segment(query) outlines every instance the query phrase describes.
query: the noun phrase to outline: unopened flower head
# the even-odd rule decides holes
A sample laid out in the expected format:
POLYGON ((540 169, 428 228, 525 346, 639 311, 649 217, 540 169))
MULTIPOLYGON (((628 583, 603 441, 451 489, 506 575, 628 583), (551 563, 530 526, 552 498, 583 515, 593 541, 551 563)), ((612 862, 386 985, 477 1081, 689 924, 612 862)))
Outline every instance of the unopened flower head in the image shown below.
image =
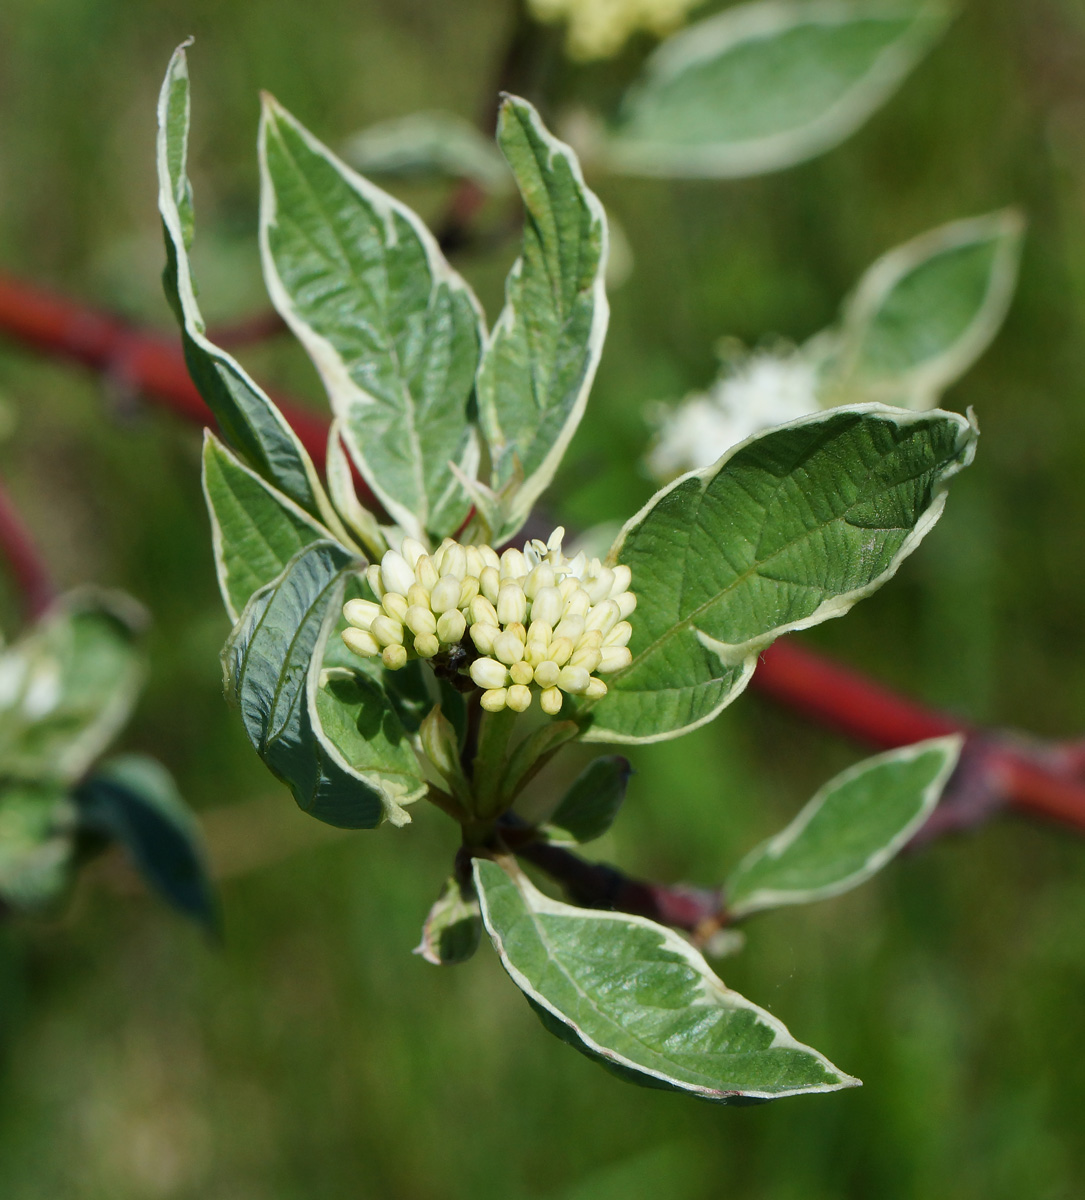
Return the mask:
POLYGON ((567 49, 570 57, 581 60, 606 58, 615 56, 634 32, 644 30, 658 36, 665 36, 682 24, 688 14, 701 0, 529 0, 529 9, 538 20, 549 22, 568 21, 567 49))
POLYGON ((561 709, 564 693, 599 698, 608 690, 599 675, 620 670, 632 661, 627 645, 632 632, 628 619, 636 605, 628 566, 609 567, 580 553, 570 560, 562 551, 563 528, 557 528, 546 543, 537 539, 498 555, 490 546, 465 546, 448 539, 431 555, 415 540, 406 538, 400 551, 387 551, 380 564, 368 567, 367 578, 377 602, 360 599, 348 601, 343 610, 350 627, 342 634, 347 647, 363 657, 380 656, 386 668, 397 670, 414 658, 463 663, 462 669, 483 692, 480 704, 489 711, 528 709, 537 693, 544 712, 553 715, 561 709))

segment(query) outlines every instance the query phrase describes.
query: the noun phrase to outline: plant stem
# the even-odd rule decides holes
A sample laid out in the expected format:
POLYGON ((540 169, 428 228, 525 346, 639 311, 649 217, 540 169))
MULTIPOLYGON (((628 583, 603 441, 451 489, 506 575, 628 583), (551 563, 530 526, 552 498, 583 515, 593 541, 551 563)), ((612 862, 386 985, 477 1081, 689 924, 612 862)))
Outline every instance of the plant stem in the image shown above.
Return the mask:
POLYGON ((32 623, 47 609, 55 598, 56 592, 50 573, 31 536, 5 488, 0 483, 0 550, 6 558, 18 591, 26 619, 32 623))

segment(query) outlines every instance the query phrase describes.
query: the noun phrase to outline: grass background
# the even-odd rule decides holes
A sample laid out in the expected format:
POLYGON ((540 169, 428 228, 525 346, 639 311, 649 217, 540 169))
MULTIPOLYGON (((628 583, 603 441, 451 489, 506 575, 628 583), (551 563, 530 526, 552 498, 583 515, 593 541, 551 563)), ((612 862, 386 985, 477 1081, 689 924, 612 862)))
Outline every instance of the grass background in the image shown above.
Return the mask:
MULTIPOLYGON (((744 954, 723 964, 723 976, 867 1084, 861 1090, 734 1111, 623 1085, 546 1035, 487 951, 458 971, 436 971, 408 953, 453 852, 452 826, 436 811, 419 812, 410 829, 320 838, 258 763, 220 697, 217 652, 225 633, 198 484, 198 434, 143 406, 121 380, 102 381, 0 345, 0 396, 14 419, 0 467, 59 580, 124 586, 154 611, 151 683, 124 744, 161 755, 209 822, 224 881, 224 943, 213 947, 171 914, 90 871, 63 917, 0 931, 0 1194, 7 1200, 343 1200, 347 1198, 552 1200, 905 1198, 1071 1198, 1084 1178, 1085 845, 1062 831, 1007 820, 899 862, 862 890, 829 903, 758 919, 744 954)), ((548 507, 573 525, 628 516, 652 490, 633 465, 646 445, 643 405, 707 384, 719 336, 804 338, 824 326, 860 270, 886 248, 941 222, 1016 202, 1031 220, 1018 296, 1001 337, 946 401, 976 407, 984 431, 977 463, 956 483, 943 523, 888 589, 809 639, 909 692, 978 720, 1064 737, 1085 729, 1082 618, 1085 534, 1085 6, 1078 0, 973 0, 896 98, 847 144, 809 165, 745 183, 595 181, 634 249, 635 273, 612 297, 612 325, 591 406, 548 507)), ((197 268, 209 317, 238 317, 262 305, 255 239, 257 89, 267 87, 329 142, 380 118, 440 106, 474 117, 488 104, 514 11, 499 0, 262 0, 7 0, 0 12, 0 266, 167 329, 153 170, 154 96, 173 45, 192 32, 197 268)), ((826 777, 862 753, 749 696, 709 727, 677 743, 639 749, 625 813, 600 853, 635 871, 711 884, 753 843, 779 827, 826 777)), ((647 44, 592 69, 563 63, 552 31, 538 30, 540 70, 529 82, 551 105, 612 101, 647 44)), ((300 357, 279 344, 246 357, 263 377, 318 400, 318 386, 300 357)), ((494 315, 513 245, 456 259, 494 315)), ((432 216, 443 194, 416 188, 405 194, 432 216)))

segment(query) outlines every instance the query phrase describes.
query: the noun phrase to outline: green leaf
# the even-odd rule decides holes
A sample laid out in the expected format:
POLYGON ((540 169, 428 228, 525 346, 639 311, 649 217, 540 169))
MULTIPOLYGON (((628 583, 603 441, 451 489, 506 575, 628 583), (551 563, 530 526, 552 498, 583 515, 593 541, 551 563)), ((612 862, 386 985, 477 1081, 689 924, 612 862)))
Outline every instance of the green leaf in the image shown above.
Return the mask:
POLYGON ((734 7, 694 24, 668 39, 648 60, 643 77, 626 96, 617 130, 604 150, 606 165, 614 171, 649 175, 730 178, 756 175, 786 168, 834 148, 858 129, 893 93, 946 25, 946 6, 935 2, 918 7, 912 2, 856 5, 838 0, 769 0, 734 7))
POLYGON ((117 840, 126 849, 143 878, 166 902, 213 931, 217 923, 217 909, 206 852, 198 821, 183 800, 170 773, 157 761, 145 755, 131 754, 108 759, 75 793, 80 825, 117 840))
POLYGON ((779 1020, 726 987, 692 946, 673 931, 638 916, 572 907, 543 896, 514 866, 509 874, 494 862, 476 859, 474 869, 484 922, 505 968, 552 1033, 633 1083, 676 1091, 718 1103, 772 1099, 803 1093, 833 1091, 860 1083, 841 1072, 816 1051, 796 1041, 779 1020))
POLYGON ((0 795, 0 901, 16 910, 31 911, 46 908, 56 900, 69 884, 74 846, 75 808, 62 786, 27 783, 5 788, 0 795))
POLYGON ((32 629, 0 654, 0 777, 69 784, 81 777, 126 723, 143 681, 144 664, 137 640, 147 620, 143 609, 128 596, 83 588, 66 596, 32 629))
POLYGON ((228 695, 238 703, 248 736, 269 769, 289 787, 300 807, 324 822, 346 828, 371 828, 385 818, 399 825, 410 819, 402 807, 422 794, 425 787, 399 721, 379 687, 364 678, 343 680, 339 675, 325 687, 322 675, 325 649, 331 631, 339 620, 346 574, 356 566, 349 553, 336 543, 319 542, 299 552, 277 579, 253 595, 222 652, 228 695))
POLYGON ((506 303, 484 350, 478 378, 479 417, 491 452, 492 488, 499 493, 508 488, 503 528, 494 531, 496 541, 508 539, 520 528, 539 495, 550 483, 582 416, 601 353, 609 315, 604 284, 607 250, 606 218, 600 201, 586 186, 574 152, 547 132, 534 108, 522 99, 506 96, 499 113, 498 142, 516 178, 527 211, 521 252, 506 281, 506 303))
POLYGON ((193 380, 229 442, 266 479, 308 513, 334 525, 335 517, 309 456, 279 410, 232 357, 212 344, 206 337, 188 257, 194 226, 191 187, 186 173, 187 143, 190 120, 190 93, 185 42, 172 56, 158 102, 158 145, 159 207, 165 232, 167 263, 163 276, 166 293, 180 323, 186 361, 193 380))
POLYGON ((838 895, 864 882, 889 862, 907 844, 931 814, 958 761, 963 738, 952 736, 923 742, 869 758, 844 771, 822 787, 785 829, 753 850, 737 867, 725 885, 728 914, 735 919, 782 905, 806 903, 838 895))
POLYGON ((428 914, 423 927, 422 939, 415 952, 434 965, 455 965, 468 960, 474 955, 480 942, 482 927, 481 912, 472 881, 461 883, 453 874, 446 882, 440 895, 428 914))
POLYGON ((323 379, 349 451, 369 485, 395 520, 417 539, 453 533, 468 515, 469 503, 453 472, 453 465, 473 479, 480 461, 477 433, 469 421, 469 408, 483 330, 481 312, 470 288, 447 264, 434 238, 412 211, 348 168, 272 99, 265 95, 260 137, 262 183, 261 242, 265 276, 274 305, 306 348, 323 379))
POLYGON ((890 578, 940 517, 948 480, 972 460, 977 432, 967 419, 952 413, 913 414, 869 404, 803 418, 733 447, 713 466, 687 474, 659 492, 624 528, 611 554, 630 567, 637 607, 631 618, 633 664, 608 678, 608 695, 586 710, 592 723, 584 737, 594 741, 647 742, 676 737, 713 719, 747 684, 760 652, 779 635, 839 616, 890 578))
POLYGON ((847 305, 825 388, 829 402, 868 400, 914 408, 933 407, 942 392, 969 368, 993 340, 1006 314, 1015 288, 1024 226, 1021 216, 1012 209, 940 226, 888 252, 865 273, 847 305))
POLYGON ((471 180, 487 193, 500 196, 512 192, 512 182, 505 162, 491 141, 480 133, 470 121, 449 112, 435 111, 412 114, 375 124, 353 136, 346 145, 342 154, 350 165, 365 174, 375 174, 404 179, 442 177, 471 180))
POLYGON ((556 842, 567 841, 585 843, 600 837, 608 831, 622 805, 629 779, 634 772, 628 760, 620 756, 607 756, 596 759, 588 765, 571 786, 543 829, 549 839, 556 842))
POLYGON ((239 460, 209 430, 205 432, 203 459, 203 489, 211 521, 216 570, 224 605, 235 623, 253 593, 278 576, 300 548, 319 540, 333 540, 330 532, 239 460))

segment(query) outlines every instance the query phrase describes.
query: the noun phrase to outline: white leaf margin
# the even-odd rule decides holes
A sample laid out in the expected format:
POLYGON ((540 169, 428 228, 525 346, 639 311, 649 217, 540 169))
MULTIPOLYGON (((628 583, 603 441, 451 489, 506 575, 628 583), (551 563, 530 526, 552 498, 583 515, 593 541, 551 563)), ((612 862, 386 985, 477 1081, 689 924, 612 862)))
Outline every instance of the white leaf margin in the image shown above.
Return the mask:
MULTIPOLYGON (((649 744, 678 738, 712 721, 745 690, 754 672, 759 654, 779 637, 844 615, 857 603, 874 593, 895 575, 900 566, 936 524, 945 508, 949 481, 974 459, 979 428, 971 409, 966 416, 939 408, 917 413, 876 403, 842 406, 807 415, 751 436, 731 447, 711 466, 685 473, 660 490, 622 527, 605 561, 610 566, 617 564, 626 538, 669 493, 693 477, 701 481, 703 491, 731 459, 751 443, 780 430, 820 423, 844 413, 880 415, 901 427, 929 421, 933 417, 942 417, 958 426, 958 458, 942 475, 928 507, 907 535, 886 570, 865 586, 825 599, 812 614, 742 643, 726 643, 712 638, 688 622, 701 645, 715 654, 725 669, 741 667, 741 674, 722 701, 706 715, 680 728, 649 735, 628 735, 609 730, 595 722, 586 728, 581 740, 614 744, 649 744)), ((600 701, 583 704, 579 711, 587 715, 600 701)), ((629 667, 609 678, 617 682, 629 667)), ((635 578, 630 587, 636 593, 635 578)), ((631 618, 635 626, 635 611, 631 618)))
MULTIPOLYGON (((277 219, 277 196, 267 161, 267 132, 272 121, 288 123, 315 154, 323 158, 342 178, 385 222, 389 244, 395 244, 394 221, 397 216, 409 225, 423 247, 432 280, 432 291, 443 285, 466 296, 477 318, 480 350, 486 339, 485 317, 479 301, 466 281, 449 265, 432 233, 411 209, 355 171, 310 132, 268 92, 263 92, 258 147, 261 184, 259 238, 265 284, 275 308, 308 352, 326 388, 334 414, 341 420, 341 434, 350 454, 367 483, 391 517, 410 536, 428 546, 425 529, 429 515, 428 499, 420 513, 392 497, 375 476, 364 451, 349 427, 348 416, 354 406, 372 407, 380 402, 354 382, 336 348, 301 317, 278 272, 270 243, 270 232, 277 219)), ((482 452, 477 428, 464 422, 469 434, 460 462, 454 465, 472 480, 477 476, 482 452)), ((434 502, 438 509, 460 485, 454 473, 445 492, 434 502)), ((421 476, 421 453, 415 455, 420 495, 427 498, 425 481, 421 476)), ((411 415, 407 432, 418 449, 418 435, 411 415)))
POLYGON ((855 20, 914 16, 914 21, 901 37, 883 48, 866 74, 840 99, 806 125, 785 132, 739 142, 693 147, 623 137, 620 130, 600 149, 603 165, 613 173, 700 178, 742 178, 788 168, 832 149, 858 130, 900 85, 949 22, 951 11, 947 4, 932 0, 918 8, 899 3, 857 6, 844 0, 764 0, 732 8, 693 24, 661 44, 648 60, 640 85, 648 89, 745 42, 763 40, 805 24, 844 25, 855 20))
POLYGON ((727 986, 714 974, 696 948, 672 930, 642 917, 613 911, 580 908, 554 900, 537 890, 513 862, 507 866, 484 859, 474 859, 473 866, 475 885, 485 926, 505 971, 525 996, 570 1029, 591 1054, 639 1075, 655 1079, 669 1088, 718 1103, 739 1098, 774 1100, 793 1095, 831 1092, 862 1085, 860 1080, 842 1072, 817 1050, 796 1040, 780 1020, 727 986), (682 958, 702 980, 702 1004, 706 1007, 747 1010, 762 1025, 773 1031, 772 1048, 789 1048, 808 1054, 839 1079, 838 1083, 814 1085, 775 1092, 716 1089, 691 1084, 638 1063, 594 1041, 543 996, 509 958, 500 934, 494 927, 483 874, 491 869, 499 872, 519 891, 529 915, 545 914, 572 919, 610 922, 647 929, 658 937, 660 946, 682 958))
POLYGON ((890 763, 908 763, 933 751, 943 753, 943 763, 932 781, 924 788, 917 812, 886 844, 871 854, 860 869, 826 886, 802 890, 759 888, 728 908, 729 916, 739 919, 767 909, 811 902, 838 896, 865 882, 891 861, 923 826, 937 805, 944 789, 957 765, 965 740, 963 734, 953 734, 920 742, 870 757, 855 764, 824 784, 784 829, 752 850, 738 863, 730 878, 737 878, 754 863, 766 858, 777 859, 796 842, 833 793, 871 770, 890 763))

